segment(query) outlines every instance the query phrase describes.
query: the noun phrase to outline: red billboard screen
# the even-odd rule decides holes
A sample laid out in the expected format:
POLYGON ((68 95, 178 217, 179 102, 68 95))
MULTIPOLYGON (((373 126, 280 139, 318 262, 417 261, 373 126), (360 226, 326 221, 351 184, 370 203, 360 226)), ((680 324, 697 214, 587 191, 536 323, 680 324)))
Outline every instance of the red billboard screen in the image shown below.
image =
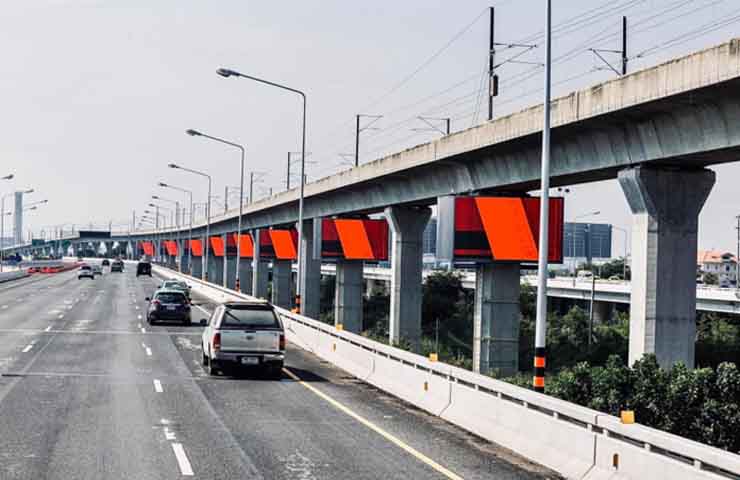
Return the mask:
POLYGON ((323 219, 321 233, 321 257, 327 259, 382 261, 388 259, 388 223, 384 220, 362 219, 323 219))
MULTIPOLYGON (((538 258, 540 199, 535 197, 456 197, 454 209, 454 258, 458 261, 497 261, 536 262, 538 258)), ((551 198, 550 203, 548 259, 552 263, 562 263, 563 249, 564 202, 562 198, 551 198)))

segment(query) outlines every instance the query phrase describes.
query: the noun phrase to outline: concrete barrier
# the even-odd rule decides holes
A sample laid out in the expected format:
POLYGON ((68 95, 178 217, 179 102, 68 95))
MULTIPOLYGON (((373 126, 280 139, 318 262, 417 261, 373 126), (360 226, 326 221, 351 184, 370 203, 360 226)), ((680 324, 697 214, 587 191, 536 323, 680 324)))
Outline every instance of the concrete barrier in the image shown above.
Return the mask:
POLYGON ((4 272, 0 273, 0 283, 1 283, 17 279, 26 277, 29 275, 27 269, 21 269, 8 272, 4 272))
MULTIPOLYGON (((618 418, 439 362, 346 332, 312 319, 277 308, 285 325, 288 341, 311 352, 369 383, 418 407, 485 439, 502 445, 535 462, 550 468, 569 479, 602 480, 631 480, 659 478, 717 480, 740 479, 740 455, 728 452, 637 424, 625 425, 618 418)), ((196 292, 216 302, 252 298, 161 267, 154 267, 155 273, 188 281, 196 292)))

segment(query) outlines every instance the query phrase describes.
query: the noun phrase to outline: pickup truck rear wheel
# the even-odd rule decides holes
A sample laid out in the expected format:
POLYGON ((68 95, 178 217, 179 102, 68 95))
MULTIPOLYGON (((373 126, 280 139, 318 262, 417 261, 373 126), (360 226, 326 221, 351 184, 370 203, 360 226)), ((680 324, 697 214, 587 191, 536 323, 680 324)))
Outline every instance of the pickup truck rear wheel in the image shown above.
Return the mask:
POLYGON ((214 376, 218 374, 218 369, 213 359, 209 357, 208 360, 208 371, 209 375, 214 376))

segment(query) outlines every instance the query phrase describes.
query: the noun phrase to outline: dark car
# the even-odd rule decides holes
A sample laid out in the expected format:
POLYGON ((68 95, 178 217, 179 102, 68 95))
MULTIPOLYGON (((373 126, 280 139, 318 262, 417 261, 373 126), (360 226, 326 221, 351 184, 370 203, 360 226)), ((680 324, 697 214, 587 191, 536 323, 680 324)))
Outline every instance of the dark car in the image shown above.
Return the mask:
POLYGON ((137 277, 141 275, 147 275, 151 277, 152 275, 151 267, 151 263, 150 263, 146 261, 141 261, 137 263, 137 268, 136 275, 137 277))
POLYGON ((109 260, 107 259, 103 259, 101 264, 103 265, 101 266, 109 266, 110 264, 109 260))
POLYGON ((189 301, 183 292, 175 290, 158 290, 151 299, 148 296, 146 300, 150 302, 147 314, 147 320, 149 324, 153 324, 157 321, 180 321, 187 325, 191 325, 191 309, 189 301))
POLYGON ((116 260, 111 263, 110 271, 113 272, 123 272, 123 268, 124 264, 121 260, 116 260))

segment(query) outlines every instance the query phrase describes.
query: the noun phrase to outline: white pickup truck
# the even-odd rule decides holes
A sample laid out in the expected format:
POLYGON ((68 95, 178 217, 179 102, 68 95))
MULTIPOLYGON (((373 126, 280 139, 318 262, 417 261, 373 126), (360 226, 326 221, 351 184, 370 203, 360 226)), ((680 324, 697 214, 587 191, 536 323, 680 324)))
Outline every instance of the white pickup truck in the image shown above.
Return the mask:
POLYGON ((200 323, 205 327, 202 336, 203 364, 212 376, 227 366, 261 367, 273 378, 281 378, 285 354, 285 335, 282 323, 271 305, 267 301, 256 300, 254 301, 230 302, 219 305, 208 320, 202 319, 200 323))

